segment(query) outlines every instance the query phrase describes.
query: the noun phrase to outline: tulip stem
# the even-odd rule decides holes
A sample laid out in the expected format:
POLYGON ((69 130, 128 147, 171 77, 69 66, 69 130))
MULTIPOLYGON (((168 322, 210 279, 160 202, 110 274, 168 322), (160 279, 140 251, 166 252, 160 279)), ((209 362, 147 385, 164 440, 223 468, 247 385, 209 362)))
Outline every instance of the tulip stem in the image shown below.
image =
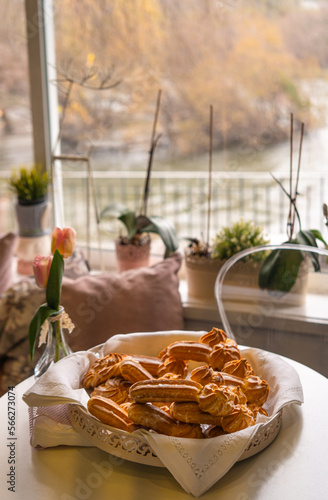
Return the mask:
POLYGON ((60 357, 60 342, 61 344, 60 319, 58 322, 57 320, 55 324, 56 326, 56 340, 55 357, 55 362, 59 361, 60 357))

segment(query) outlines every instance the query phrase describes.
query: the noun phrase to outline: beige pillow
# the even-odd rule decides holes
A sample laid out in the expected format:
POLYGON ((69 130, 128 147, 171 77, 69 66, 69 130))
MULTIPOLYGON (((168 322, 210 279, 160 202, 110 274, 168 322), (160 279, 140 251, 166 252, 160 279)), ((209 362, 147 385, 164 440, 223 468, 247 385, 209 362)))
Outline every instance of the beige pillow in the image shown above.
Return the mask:
POLYGON ((12 284, 13 280, 12 271, 13 261, 13 257, 17 240, 17 236, 13 233, 9 233, 1 238, 0 239, 0 294, 7 290, 12 284))
POLYGON ((96 276, 89 275, 73 280, 67 278, 63 279, 61 302, 76 326, 68 339, 73 350, 83 350, 102 343, 115 334, 164 330, 178 330, 184 328, 182 305, 178 289, 179 282, 177 274, 181 265, 182 257, 178 253, 150 267, 145 267, 120 273, 108 273, 96 276))

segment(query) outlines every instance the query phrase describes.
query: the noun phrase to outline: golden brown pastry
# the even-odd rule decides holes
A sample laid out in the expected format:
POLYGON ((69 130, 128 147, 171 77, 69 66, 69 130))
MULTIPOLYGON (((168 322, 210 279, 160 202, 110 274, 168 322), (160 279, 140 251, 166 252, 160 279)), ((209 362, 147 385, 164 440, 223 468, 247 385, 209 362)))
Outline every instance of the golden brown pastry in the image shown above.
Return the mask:
POLYGON ((236 396, 237 400, 236 404, 247 404, 247 398, 240 386, 229 386, 229 388, 234 395, 236 396))
POLYGON ((149 380, 153 378, 151 374, 138 362, 132 359, 124 359, 119 363, 119 367, 120 375, 126 380, 127 380, 133 384, 133 383, 144 380, 149 380))
POLYGON ((198 397, 202 388, 203 387, 199 384, 190 380, 182 379, 170 380, 172 379, 154 379, 146 381, 137 382, 131 386, 129 393, 132 400, 139 403, 153 402, 198 401, 198 397))
POLYGON ((228 433, 224 431, 223 431, 222 427, 218 425, 214 426, 209 426, 204 432, 204 437, 207 438, 212 438, 220 436, 225 435, 228 433))
MULTIPOLYGON (((208 365, 204 365, 196 368, 191 371, 190 375, 190 379, 201 384, 203 386, 207 385, 208 383, 212 383, 213 381, 214 370, 208 365)), ((219 371, 218 373, 217 371, 218 375, 219 377, 219 371)))
POLYGON ((254 374, 254 370, 253 369, 245 357, 240 359, 238 359, 230 361, 225 364, 221 370, 223 372, 242 378, 246 378, 254 374))
POLYGON ((164 434, 182 437, 212 437, 234 432, 254 424, 257 414, 267 414, 262 406, 269 396, 269 387, 266 381, 257 376, 246 358, 242 358, 237 343, 228 337, 224 331, 214 327, 211 331, 201 336, 199 341, 182 341, 174 342, 162 350, 157 357, 119 353, 112 353, 97 360, 89 369, 83 379, 83 386, 87 389, 94 388, 88 404, 89 412, 104 423, 123 430, 132 431, 139 425, 164 434), (195 361, 204 364, 188 372, 189 361, 195 361), (206 430, 203 436, 201 426, 205 426, 206 430))
POLYGON ((169 372, 167 373, 166 373, 161 377, 159 378, 166 380, 177 380, 181 379, 181 377, 180 375, 169 372))
POLYGON ((111 353, 98 360, 93 364, 85 375, 82 382, 84 388, 93 388, 105 382, 108 378, 118 376, 120 375, 119 368, 119 364, 122 360, 127 358, 129 356, 122 354, 115 353, 111 353))
POLYGON ((253 414, 255 419, 256 419, 258 413, 264 415, 264 416, 268 416, 268 414, 266 410, 262 407, 254 403, 248 404, 250 403, 247 403, 247 407, 251 410, 253 414))
POLYGON ((219 380, 221 380, 223 385, 237 387, 242 387, 244 383, 244 379, 235 376, 221 371, 222 372, 215 372, 214 370, 213 381, 215 383, 217 383, 218 378, 217 380, 215 373, 218 373, 220 376, 219 380))
POLYGON ((218 344, 214 346, 212 352, 209 357, 209 363, 211 367, 217 370, 221 370, 226 363, 230 361, 237 360, 241 358, 240 352, 236 343, 236 342, 231 339, 227 339, 226 341, 218 344))
POLYGON ((175 342, 168 346, 167 351, 168 356, 181 360, 190 360, 203 362, 207 363, 210 355, 213 349, 209 346, 200 342, 192 341, 179 341, 175 342))
POLYGON ((192 423, 214 425, 218 425, 221 421, 221 417, 214 416, 207 412, 201 410, 198 403, 194 402, 181 402, 179 403, 172 403, 170 407, 170 411, 173 418, 179 421, 187 423, 192 423))
POLYGON ((129 399, 129 389, 132 384, 128 381, 120 377, 115 377, 107 380, 105 383, 95 387, 92 393, 92 396, 98 395, 109 398, 116 402, 117 404, 121 404, 125 402, 129 399))
POLYGON ((254 403, 261 406, 266 402, 269 395, 269 391, 270 391, 268 383, 264 380, 257 376, 252 375, 246 379, 243 384, 241 388, 247 398, 248 403, 254 403))
POLYGON ((170 436, 192 438, 202 438, 203 436, 202 431, 200 426, 196 424, 189 424, 176 421, 165 411, 150 403, 141 404, 139 403, 134 403, 128 407, 128 417, 136 424, 142 425, 159 433, 170 436))
POLYGON ((216 417, 220 416, 224 416, 228 415, 233 412, 235 405, 239 402, 236 396, 228 387, 222 386, 218 386, 212 383, 206 385, 199 396, 199 407, 202 411, 207 412, 216 417))
POLYGON ((107 398, 100 396, 92 396, 88 401, 87 407, 90 414, 95 417, 103 423, 120 429, 129 432, 131 432, 137 428, 128 416, 127 412, 123 408, 113 401, 107 398))
POLYGON ((162 378, 165 374, 169 373, 177 375, 181 378, 185 378, 187 376, 188 370, 188 364, 187 362, 183 360, 179 360, 169 356, 159 365, 157 374, 159 378, 162 378))
POLYGON ((154 377, 158 376, 157 375, 158 368, 161 364, 161 360, 156 357, 149 356, 143 355, 131 355, 132 359, 137 362, 141 364, 143 368, 144 368, 154 377))
POLYGON ((208 345, 211 347, 213 347, 218 344, 227 340, 227 335, 223 330, 213 327, 213 329, 209 332, 205 334, 200 338, 200 342, 208 345))
POLYGON ((221 426, 224 431, 230 433, 238 431, 253 425, 255 424, 255 419, 253 414, 251 410, 245 405, 237 405, 231 414, 221 418, 221 426))

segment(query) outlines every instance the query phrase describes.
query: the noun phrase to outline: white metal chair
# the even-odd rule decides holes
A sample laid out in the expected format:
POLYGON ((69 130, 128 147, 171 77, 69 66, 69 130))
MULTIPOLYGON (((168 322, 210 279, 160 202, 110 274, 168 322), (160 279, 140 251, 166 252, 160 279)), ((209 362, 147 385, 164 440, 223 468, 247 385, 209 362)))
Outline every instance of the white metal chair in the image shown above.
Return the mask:
MULTIPOLYGON (((301 362, 328 376, 328 249, 290 243, 281 245, 266 245, 243 250, 226 261, 218 273, 215 284, 215 296, 222 327, 229 337, 233 338, 240 344, 256 347, 281 354, 301 362), (277 286, 277 272, 272 274, 270 288, 260 288, 259 283, 264 283, 260 276, 264 261, 246 265, 246 261, 259 256, 261 252, 267 259, 276 255, 278 251, 290 252, 290 257, 302 260, 297 279, 295 283, 288 292, 279 290, 280 281, 277 286), (247 275, 243 272, 246 267, 250 268, 247 275), (316 267, 316 273, 312 264, 316 267)), ((284 281, 282 288, 291 281, 289 269, 287 268, 280 276, 284 281)))

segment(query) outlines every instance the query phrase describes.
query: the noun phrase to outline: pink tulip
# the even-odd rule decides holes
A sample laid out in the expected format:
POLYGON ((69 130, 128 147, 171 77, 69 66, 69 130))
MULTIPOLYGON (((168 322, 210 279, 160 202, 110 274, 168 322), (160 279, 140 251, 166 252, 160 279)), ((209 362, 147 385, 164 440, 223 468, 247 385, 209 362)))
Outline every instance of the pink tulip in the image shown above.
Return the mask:
POLYGON ((51 250, 54 255, 55 250, 57 249, 64 259, 72 255, 74 249, 76 233, 74 229, 70 227, 66 227, 62 229, 57 227, 53 230, 52 235, 51 250))
POLYGON ((34 260, 33 263, 33 270, 37 286, 41 288, 46 288, 48 281, 49 273, 53 258, 52 256, 42 257, 44 256, 37 255, 34 260))

